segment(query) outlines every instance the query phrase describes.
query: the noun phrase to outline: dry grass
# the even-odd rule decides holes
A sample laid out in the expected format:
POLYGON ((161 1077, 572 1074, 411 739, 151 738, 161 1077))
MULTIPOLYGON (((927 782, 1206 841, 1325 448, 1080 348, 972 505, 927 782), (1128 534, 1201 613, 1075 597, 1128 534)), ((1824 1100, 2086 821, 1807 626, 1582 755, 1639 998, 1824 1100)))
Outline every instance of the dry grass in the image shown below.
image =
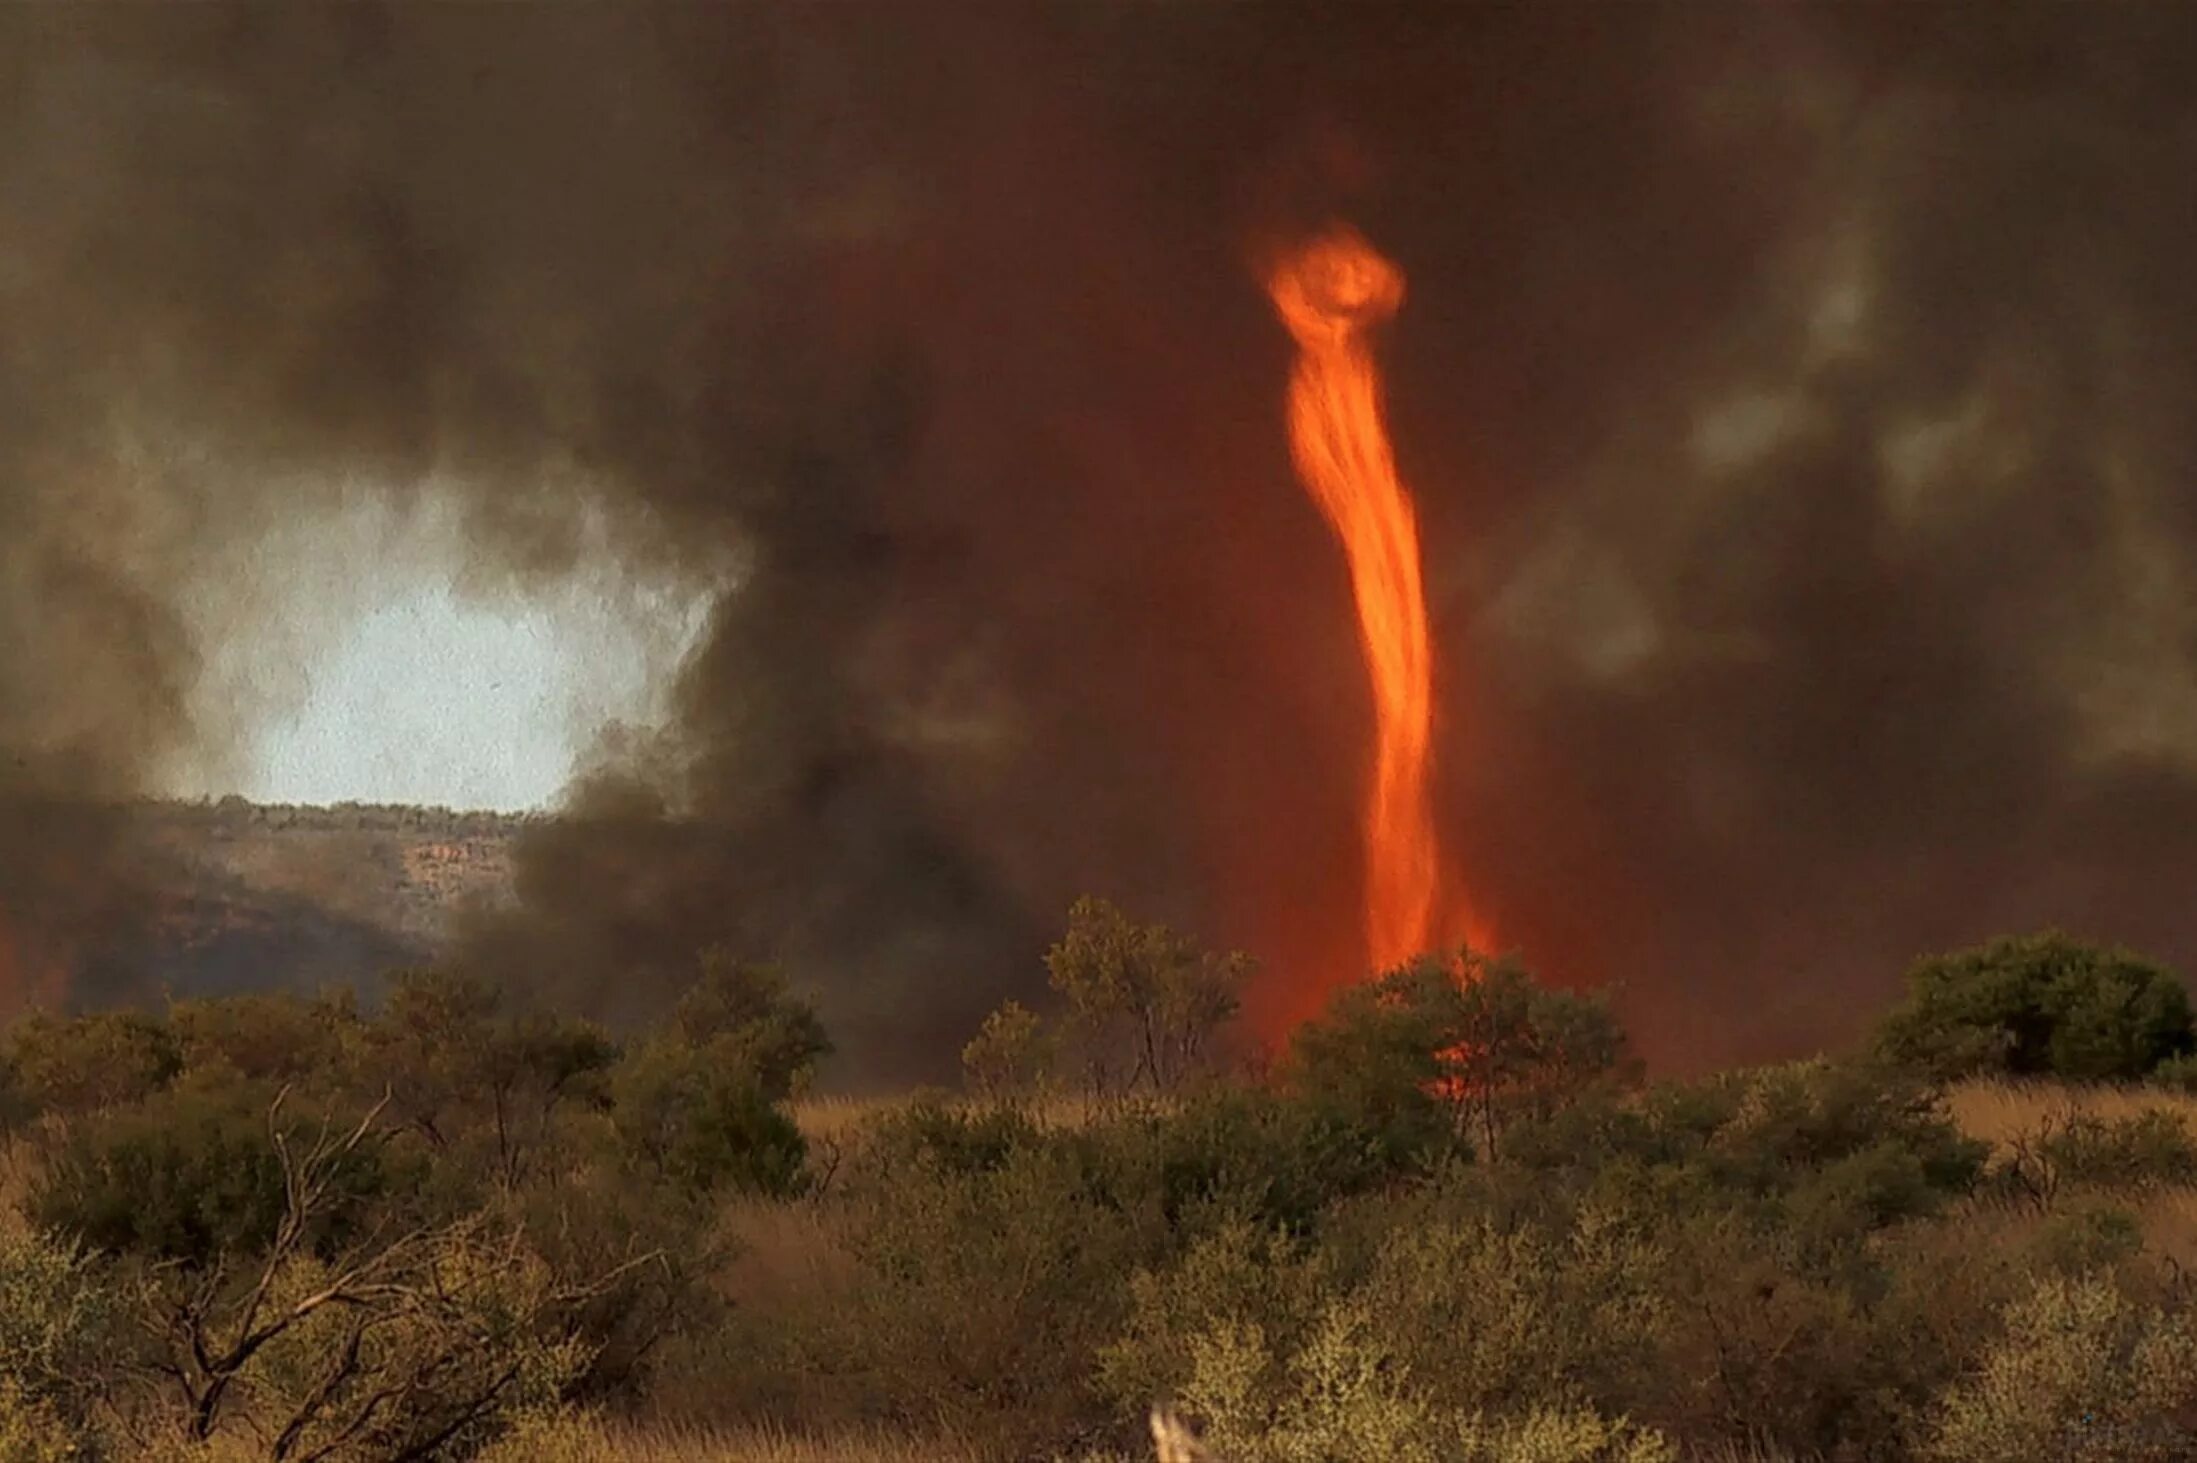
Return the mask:
POLYGON ((19 1231, 28 1228, 27 1209, 31 1188, 38 1174, 38 1163, 30 1145, 19 1138, 0 1138, 0 1229, 19 1231))
POLYGON ((1950 1114, 1965 1133, 2003 1148, 2013 1138, 2036 1133, 2049 1123, 2060 1123, 2075 1115, 2110 1121, 2129 1118, 2154 1109, 2176 1113, 2197 1134, 2197 1096, 2147 1086, 2085 1086, 2055 1082, 2019 1082, 1991 1080, 1962 1083, 1949 1092, 1950 1114))
POLYGON ((574 1421, 512 1437, 490 1454, 490 1463, 672 1463, 975 1463, 978 1455, 951 1443, 882 1431, 806 1435, 768 1427, 710 1430, 665 1426, 637 1427, 574 1421))
POLYGON ((882 1431, 813 1436, 769 1428, 746 1428, 727 1432, 687 1432, 658 1429, 626 1432, 605 1436, 615 1450, 604 1454, 605 1463, 771 1463, 975 1463, 976 1453, 950 1444, 882 1431))
MULTIPOLYGON (((812 1141, 826 1140, 845 1141, 876 1120, 908 1106, 914 1098, 908 1094, 877 1096, 818 1095, 801 1098, 792 1104, 792 1115, 805 1136, 812 1141)), ((1028 1101, 1021 1109, 1041 1127, 1055 1129, 1083 1127, 1103 1113, 1119 1110, 1123 1103, 1106 1104, 1085 1095, 1053 1092, 1028 1101)), ((978 1100, 959 1096, 944 1097, 949 1107, 966 1109, 978 1106, 978 1100)))
POLYGON ((811 1141, 843 1141, 876 1119, 906 1105, 909 1099, 904 1096, 858 1097, 840 1095, 805 1096, 792 1104, 792 1114, 803 1135, 811 1141))

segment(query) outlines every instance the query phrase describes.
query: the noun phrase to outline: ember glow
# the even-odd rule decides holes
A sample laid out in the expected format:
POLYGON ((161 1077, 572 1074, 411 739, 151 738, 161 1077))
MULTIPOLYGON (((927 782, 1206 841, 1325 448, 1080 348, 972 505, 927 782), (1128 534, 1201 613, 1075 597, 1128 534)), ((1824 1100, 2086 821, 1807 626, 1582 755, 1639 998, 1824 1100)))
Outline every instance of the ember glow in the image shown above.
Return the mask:
POLYGON ((1364 922, 1367 960, 1376 971, 1391 968, 1434 946, 1450 932, 1436 926, 1440 859, 1429 797, 1432 715, 1432 649, 1421 572, 1421 554, 1413 502, 1397 474, 1383 416, 1379 372, 1368 341, 1369 330, 1400 308, 1405 288, 1401 272, 1354 231, 1338 227, 1286 257, 1266 282, 1274 304, 1301 348, 1289 390, 1289 429, 1294 460, 1309 492, 1336 533, 1347 558, 1377 722, 1373 764, 1362 819, 1365 860, 1364 922))

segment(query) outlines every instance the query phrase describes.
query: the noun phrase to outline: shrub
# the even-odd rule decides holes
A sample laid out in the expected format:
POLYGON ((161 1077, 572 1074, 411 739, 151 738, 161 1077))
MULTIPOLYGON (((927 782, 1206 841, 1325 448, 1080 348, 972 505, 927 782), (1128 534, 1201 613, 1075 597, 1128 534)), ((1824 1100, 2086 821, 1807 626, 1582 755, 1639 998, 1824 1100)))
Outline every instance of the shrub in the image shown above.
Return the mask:
POLYGON ((1923 1443, 1924 1454, 1940 1463, 2169 1463, 2197 1452, 2197 1434, 2186 1421, 2197 1402, 2197 1329, 2186 1316, 2173 1316, 2128 1300, 2107 1279, 2046 1277, 2009 1311, 2003 1336, 1987 1349, 1973 1375, 1948 1392, 1923 1443))
POLYGON ((774 967, 741 962, 720 946, 703 952, 698 982, 681 998, 673 1014, 673 1030, 689 1047, 711 1049, 715 1060, 739 1066, 748 1072, 768 1102, 781 1102, 805 1086, 818 1061, 830 1053, 831 1045, 811 1005, 790 995, 784 975, 774 967))
POLYGON ((2197 1181, 2197 1146, 2183 1118, 2171 1111, 2152 1109, 2115 1120, 2078 1115, 2040 1140, 2037 1153, 2055 1172, 2060 1184, 2125 1189, 2188 1185, 2197 1181))
POLYGON ((1662 1436, 1587 1412, 1540 1405, 1508 1418, 1461 1412, 1431 1400, 1420 1388, 1418 1375, 1385 1344, 1386 1319, 1361 1299, 1345 1298, 1323 1311, 1302 1346, 1280 1353, 1256 1325, 1225 1324, 1196 1339, 1183 1401, 1208 1419, 1216 1453, 1241 1463, 1676 1463, 1676 1449, 1662 1436))
POLYGON ((944 1172, 971 1175, 997 1170, 1018 1150, 1043 1145, 1046 1136, 1027 1114, 1009 1109, 993 1108, 968 1111, 930 1094, 920 1094, 904 1107, 887 1113, 871 1125, 867 1133, 870 1160, 881 1170, 934 1166, 944 1172))
POLYGON ((1984 1074, 2051 1075, 2080 1080, 2125 1080, 2143 1077, 2164 1062, 2197 1049, 2197 1033, 2187 992, 2172 972, 2125 949, 2087 945, 2055 932, 2006 939, 1917 962, 1908 973, 1906 999, 1881 1022, 1876 1043, 1884 1055, 1946 1079, 1984 1074))
POLYGON ((0 1229, 0 1463, 44 1463, 88 1456, 91 1408, 98 1399, 95 1366, 114 1345, 115 1301, 105 1273, 79 1249, 23 1232, 0 1229))
POLYGON ((10 1377, 0 1376, 0 1463, 82 1463, 96 1456, 92 1442, 80 1428, 71 1425, 51 1403, 31 1393, 10 1377))
POLYGON ((1067 1005, 1065 1040, 1083 1065, 1085 1079, 1094 1096, 1118 1096, 1141 1089, 1167 1094, 1208 1067, 1218 1033, 1239 1009, 1241 991, 1255 964, 1243 953, 1218 954, 1201 949, 1192 939, 1161 924, 1137 924, 1108 902, 1086 896, 1071 907, 1067 932, 1045 957, 1051 985, 1067 1005))
MULTIPOLYGON (((1661 1255, 1621 1225, 1593 1212, 1566 1230, 1499 1226, 1485 1218, 1440 1218, 1419 1206, 1401 1208, 1363 1271, 1350 1255, 1235 1221, 1219 1228, 1168 1269, 1141 1274, 1132 1285, 1134 1308, 1122 1338, 1101 1358, 1101 1385, 1124 1405, 1177 1393, 1216 1421, 1216 1437, 1250 1457, 1501 1457, 1522 1421, 1547 1410, 1591 1421, 1596 1401, 1626 1392, 1662 1332, 1661 1255)), ((1591 1447, 1550 1456, 1603 1457, 1591 1447)), ((1616 1428, 1596 1448, 1631 1434, 1616 1428)))
POLYGON ((181 1070, 181 1054, 174 1034, 164 1022, 137 1012, 113 1010, 65 1019, 34 1011, 9 1027, 0 1048, 0 1066, 6 1066, 15 1100, 31 1112, 84 1113, 138 1101, 164 1088, 181 1070))
POLYGON ((197 1071, 220 1065, 246 1078, 280 1082, 328 1076, 341 1070, 346 1041, 354 1035, 360 1023, 351 993, 347 990, 310 1000, 285 992, 184 1000, 172 1004, 169 1014, 185 1070, 197 1071))
POLYGON ((1016 1145, 996 1167, 971 1172, 924 1160, 896 1160, 853 1176, 840 1213, 849 1274, 827 1294, 806 1296, 794 1314, 766 1323, 777 1335, 777 1364, 807 1372, 811 1386, 833 1393, 825 1406, 846 1417, 946 1432, 1004 1456, 1040 1456, 1104 1419, 1090 1384, 1097 1351, 1118 1329, 1128 1301, 1127 1279, 1140 1259, 1137 1218, 1095 1197, 1084 1166, 1064 1144, 1016 1145))
POLYGON ((1514 1181, 1549 1203, 1564 1196, 1589 1197, 1669 1220, 1690 1213, 1743 1212, 1753 1223, 1781 1226, 1830 1244, 1933 1212, 1974 1186, 1990 1148, 1961 1134, 1933 1090, 1910 1075, 1869 1065, 1817 1060, 1727 1073, 1698 1082, 1658 1084, 1628 1106, 1592 1101, 1544 1120, 1518 1124, 1506 1138, 1507 1165, 1520 1172, 1514 1181))
POLYGON ((629 1053, 612 1074, 613 1122, 625 1149, 651 1172, 696 1193, 719 1188, 782 1195, 793 1193, 801 1184, 807 1144, 793 1120, 772 1102, 767 1089, 737 1048, 724 1050, 725 1037, 699 1047, 678 1039, 660 1039, 629 1053))
MULTIPOLYGON (((266 1245, 281 1218, 285 1197, 281 1165, 269 1141, 271 1095, 259 1084, 233 1082, 181 1084, 142 1103, 78 1121, 50 1152, 29 1196, 29 1213, 42 1228, 75 1237, 96 1250, 203 1264, 224 1252, 248 1253, 266 1245)), ((348 1155, 332 1179, 338 1199, 320 1219, 323 1239, 360 1224, 371 1201, 389 1192, 392 1178, 378 1146, 363 1146, 348 1155)), ((317 1126, 312 1115, 285 1111, 281 1125, 294 1136, 317 1126)))
POLYGON ((567 1389, 572 1397, 586 1401, 637 1400, 650 1381, 650 1364, 661 1344, 675 1333, 704 1329, 720 1319, 722 1310, 710 1285, 731 1251, 712 1230, 713 1207, 676 1186, 641 1182, 614 1163, 596 1163, 559 1176, 557 1182, 531 1185, 499 1204, 554 1274, 564 1277, 598 1277, 559 1319, 583 1345, 586 1359, 567 1389))
POLYGON ((961 1056, 965 1076, 976 1093, 995 1101, 1020 1101, 1035 1092, 1050 1076, 1053 1058, 1051 1034, 1043 1029, 1039 1016, 1012 999, 987 1016, 977 1035, 964 1046, 961 1056))
POLYGON ((328 1259, 284 1250, 246 1284, 215 1289, 159 1269, 146 1277, 138 1325, 160 1349, 117 1369, 135 1371, 133 1431, 153 1438, 155 1456, 186 1456, 206 1442, 257 1440, 265 1456, 363 1463, 396 1458, 470 1457, 523 1417, 555 1404, 585 1361, 585 1346, 572 1335, 566 1319, 571 1300, 588 1289, 559 1277, 513 1233, 470 1222, 441 1231, 407 1235, 328 1259))
POLYGON ((1391 1153, 1436 1150, 1469 1133, 1492 1156, 1504 1127, 1521 1119, 1546 1118, 1581 1098, 1624 1065, 1624 1037, 1602 996, 1544 989, 1512 961, 1490 959, 1466 950, 1454 961, 1433 956, 1338 994, 1322 1018, 1294 1033, 1285 1075, 1292 1088, 1351 1117, 1381 1138, 1391 1153))
POLYGON ((1263 1344, 1288 1354, 1304 1342, 1315 1319, 1336 1291, 1337 1281, 1325 1257, 1302 1240, 1234 1216, 1191 1245, 1175 1263, 1160 1270, 1140 1270, 1130 1281, 1131 1310, 1121 1335, 1101 1351, 1097 1373, 1100 1389, 1128 1412, 1183 1389, 1193 1375, 1198 1341, 1221 1329, 1257 1334, 1263 1344))

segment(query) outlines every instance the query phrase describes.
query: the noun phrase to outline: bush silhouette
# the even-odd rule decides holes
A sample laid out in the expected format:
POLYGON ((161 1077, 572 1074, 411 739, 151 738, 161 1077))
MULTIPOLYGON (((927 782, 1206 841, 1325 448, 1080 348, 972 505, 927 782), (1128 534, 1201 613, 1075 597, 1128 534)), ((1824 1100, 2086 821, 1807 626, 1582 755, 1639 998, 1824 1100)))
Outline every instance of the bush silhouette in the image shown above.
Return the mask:
POLYGON ((2055 1076, 2080 1080, 2126 1080, 2144 1077, 2163 1063, 2197 1050, 2197 1033, 2186 988, 2168 969, 2125 949, 2084 944, 2054 930, 2030 936, 2012 937, 1917 962, 1908 973, 1906 999, 1883 1020, 1876 1039, 1880 1053, 1945 1079, 1978 1075, 2055 1076))

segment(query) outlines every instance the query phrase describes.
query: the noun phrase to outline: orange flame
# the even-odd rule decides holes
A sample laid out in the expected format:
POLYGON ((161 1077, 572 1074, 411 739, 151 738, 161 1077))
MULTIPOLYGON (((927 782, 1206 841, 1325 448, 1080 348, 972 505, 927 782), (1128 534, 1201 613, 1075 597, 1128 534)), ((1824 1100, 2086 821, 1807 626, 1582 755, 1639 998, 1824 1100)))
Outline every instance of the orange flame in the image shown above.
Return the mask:
POLYGON ((1397 473, 1384 420, 1379 373, 1367 339, 1370 327, 1396 313, 1405 293, 1402 273, 1356 232, 1338 227, 1286 257, 1266 281, 1273 303, 1300 347, 1289 393, 1289 426, 1294 464, 1340 541, 1348 562, 1376 717, 1375 755, 1363 818, 1366 870, 1364 921, 1368 960, 1377 971, 1394 967, 1437 944, 1436 897, 1441 865, 1429 797, 1432 710, 1432 654, 1414 506, 1397 473))

